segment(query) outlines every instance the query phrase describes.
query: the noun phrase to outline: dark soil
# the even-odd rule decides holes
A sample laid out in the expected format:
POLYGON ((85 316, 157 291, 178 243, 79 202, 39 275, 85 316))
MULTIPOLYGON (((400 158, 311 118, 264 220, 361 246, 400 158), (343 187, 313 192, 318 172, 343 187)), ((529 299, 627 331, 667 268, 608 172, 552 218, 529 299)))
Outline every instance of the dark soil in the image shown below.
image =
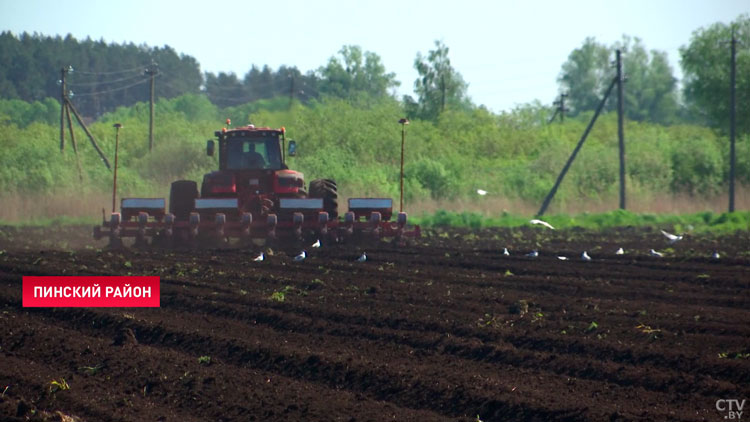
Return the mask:
POLYGON ((595 232, 576 230, 553 232, 534 228, 431 231, 417 243, 401 248, 385 243, 310 249, 304 263, 292 263, 292 251, 276 251, 259 264, 251 261, 257 251, 234 249, 184 251, 107 250, 89 239, 90 228, 60 228, 0 229, 0 421, 117 421, 477 421, 525 421, 725 420, 715 406, 718 399, 750 399, 750 237, 746 231, 723 237, 691 236, 671 246, 657 229, 623 229, 595 232), (21 308, 22 275, 160 275, 161 276, 161 308, 21 308), (663 259, 647 256, 650 248, 665 252, 663 259), (64 380, 70 389, 56 389, 50 382, 64 380), (584 249, 594 258, 588 263, 579 258, 584 249), (353 262, 365 250, 368 262, 353 262), (509 247, 512 256, 502 257, 502 247, 509 247), (718 260, 709 259, 715 249, 723 256, 718 260), (539 258, 523 256, 538 248, 539 258), (622 245, 626 255, 613 253, 622 245))

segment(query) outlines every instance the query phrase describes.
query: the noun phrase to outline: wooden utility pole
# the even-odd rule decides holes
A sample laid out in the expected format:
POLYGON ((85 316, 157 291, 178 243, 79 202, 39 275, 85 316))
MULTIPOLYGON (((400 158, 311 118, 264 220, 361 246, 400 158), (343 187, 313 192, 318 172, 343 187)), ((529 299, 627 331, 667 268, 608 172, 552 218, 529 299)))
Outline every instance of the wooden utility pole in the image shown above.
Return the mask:
POLYGON ((158 73, 158 68, 156 64, 152 62, 151 64, 144 73, 150 76, 150 112, 149 135, 149 151, 152 151, 153 147, 153 137, 154 115, 155 88, 155 77, 158 73))
POLYGON ((78 172, 79 177, 79 181, 83 181, 82 173, 82 169, 77 149, 77 144, 70 114, 70 110, 66 103, 64 107, 67 123, 70 134, 72 146, 76 157, 76 161, 78 172))
POLYGON ((289 108, 291 109, 293 103, 294 95, 294 91, 295 81, 294 74, 289 74, 290 82, 289 102, 289 108))
POLYGON ((403 207, 404 185, 403 183, 404 179, 404 163, 405 141, 405 126, 409 124, 408 119, 403 118, 398 121, 402 126, 401 156, 400 179, 400 205, 399 212, 403 212, 403 207))
POLYGON ((736 154, 735 146, 736 128, 736 48, 737 40, 735 35, 734 28, 732 28, 731 50, 730 91, 730 161, 729 184, 729 212, 735 212, 735 176, 736 154))
POLYGON ((64 131, 66 107, 67 102, 66 85, 66 76, 71 66, 61 68, 61 78, 59 82, 61 87, 61 94, 60 101, 61 105, 60 122, 60 147, 61 153, 64 152, 64 143, 65 139, 64 131))
POLYGON ((118 155, 119 139, 119 133, 122 126, 120 123, 115 123, 114 125, 116 132, 115 159, 113 177, 113 183, 112 206, 112 213, 114 213, 116 209, 116 203, 117 181, 118 155))
POLYGON ((560 99, 553 102, 553 105, 557 106, 553 115, 547 123, 552 123, 557 115, 560 114, 560 119, 561 123, 564 122, 564 114, 567 110, 565 107, 565 98, 569 95, 566 93, 560 93, 560 99))
POLYGON ((446 96, 446 92, 445 77, 443 74, 441 77, 441 94, 442 92, 441 101, 441 113, 444 112, 445 108, 446 96))
POLYGON ((564 121, 564 114, 567 110, 565 106, 565 98, 569 95, 566 93, 561 93, 560 98, 559 108, 560 112, 560 120, 562 124, 564 121))
POLYGON ((604 106, 617 80, 613 79, 589 124, 585 130, 582 136, 568 160, 559 175, 553 187, 545 198, 541 207, 537 214, 540 218, 544 213, 549 205, 567 172, 572 164, 576 157, 604 106))
POLYGON ((623 91, 624 80, 622 70, 621 50, 617 49, 616 52, 617 81, 618 101, 617 105, 618 119, 618 133, 619 155, 619 168, 620 190, 619 195, 620 205, 619 203, 620 209, 626 210, 626 182, 625 178, 626 174, 625 163, 625 151, 624 128, 624 102, 623 91))
POLYGON ((66 107, 68 107, 70 111, 72 111, 74 116, 88 137, 89 137, 90 141, 102 160, 105 165, 108 169, 111 169, 110 163, 99 147, 90 131, 89 131, 82 118, 71 102, 66 98, 65 101, 66 107))

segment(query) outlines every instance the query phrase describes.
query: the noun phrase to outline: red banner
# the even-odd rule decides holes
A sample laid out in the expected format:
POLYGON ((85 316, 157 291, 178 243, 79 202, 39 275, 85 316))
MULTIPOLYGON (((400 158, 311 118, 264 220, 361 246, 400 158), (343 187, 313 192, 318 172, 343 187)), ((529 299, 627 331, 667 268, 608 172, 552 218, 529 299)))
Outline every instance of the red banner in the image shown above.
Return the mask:
POLYGON ((23 276, 23 307, 160 307, 160 278, 156 276, 23 276))

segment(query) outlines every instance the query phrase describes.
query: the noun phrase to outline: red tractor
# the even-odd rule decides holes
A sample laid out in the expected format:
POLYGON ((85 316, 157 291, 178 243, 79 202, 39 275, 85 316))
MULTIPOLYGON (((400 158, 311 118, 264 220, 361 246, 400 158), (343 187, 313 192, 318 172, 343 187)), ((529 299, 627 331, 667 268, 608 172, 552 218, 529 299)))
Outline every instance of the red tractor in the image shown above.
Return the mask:
MULTIPOLYGON (((420 233, 418 225, 407 230, 407 215, 403 212, 398 213, 395 222, 391 222, 393 212, 391 198, 352 198, 348 200, 348 210, 340 217, 336 182, 329 179, 317 179, 310 182, 306 191, 303 173, 288 169, 286 162, 286 147, 285 130, 249 126, 214 132, 218 142, 219 170, 204 175, 200 191, 196 182, 185 180, 173 182, 170 189, 169 212, 166 211, 164 198, 121 198, 121 213, 112 213, 110 219, 94 229, 94 238, 109 237, 111 246, 120 246, 123 238, 135 238, 136 245, 161 242, 169 244, 200 244, 206 238, 226 243, 234 239, 245 241, 256 239, 290 241, 316 238, 324 242, 339 242, 354 237, 376 238, 387 237, 399 241, 406 236, 418 237, 420 233)), ((215 156, 216 142, 210 139, 207 143, 207 155, 215 156)), ((288 156, 296 156, 296 143, 290 139, 288 147, 288 156)))

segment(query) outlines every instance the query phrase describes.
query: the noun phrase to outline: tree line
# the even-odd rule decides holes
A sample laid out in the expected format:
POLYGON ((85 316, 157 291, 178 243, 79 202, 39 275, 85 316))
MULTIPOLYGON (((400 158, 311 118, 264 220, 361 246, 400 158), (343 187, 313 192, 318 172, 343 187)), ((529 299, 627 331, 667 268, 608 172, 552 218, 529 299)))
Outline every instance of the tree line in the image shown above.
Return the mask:
MULTIPOLYGON (((158 65, 155 97, 169 99, 185 94, 203 94, 218 108, 236 107, 261 100, 283 97, 304 103, 329 97, 350 100, 395 97, 395 88, 401 84, 392 73, 386 70, 379 56, 358 46, 346 45, 324 65, 304 73, 294 66, 281 66, 275 70, 267 66, 252 66, 243 77, 230 72, 202 73, 198 62, 191 56, 178 53, 169 46, 151 47, 144 45, 107 43, 89 39, 79 41, 70 35, 54 37, 24 33, 18 36, 6 31, 0 34, 0 98, 44 102, 49 97, 60 98, 60 69, 72 65, 66 81, 76 106, 85 116, 96 118, 121 106, 129 106, 148 98, 148 75, 143 73, 153 62, 158 65)), ((729 24, 719 23, 695 31, 688 43, 680 49, 680 63, 684 76, 680 89, 665 52, 648 49, 641 38, 626 36, 612 45, 605 45, 590 37, 571 53, 562 65, 557 81, 561 92, 567 95, 566 113, 575 116, 595 109, 614 75, 613 60, 615 50, 622 50, 626 81, 625 100, 626 118, 663 124, 695 123, 725 130, 728 126, 730 53, 728 43, 734 33, 740 44, 737 56, 737 110, 747 115, 750 105, 750 16, 742 15, 729 24)), ((408 117, 435 120, 447 110, 471 111, 477 107, 467 95, 468 84, 450 62, 449 47, 437 40, 433 49, 424 54, 418 53, 413 64, 419 75, 414 84, 415 97, 403 96, 400 101, 408 117)), ((739 133, 750 133, 750 119, 738 118, 739 133)), ((616 98, 612 95, 604 110, 614 110, 616 98)), ((554 109, 546 107, 551 116, 554 109)))

